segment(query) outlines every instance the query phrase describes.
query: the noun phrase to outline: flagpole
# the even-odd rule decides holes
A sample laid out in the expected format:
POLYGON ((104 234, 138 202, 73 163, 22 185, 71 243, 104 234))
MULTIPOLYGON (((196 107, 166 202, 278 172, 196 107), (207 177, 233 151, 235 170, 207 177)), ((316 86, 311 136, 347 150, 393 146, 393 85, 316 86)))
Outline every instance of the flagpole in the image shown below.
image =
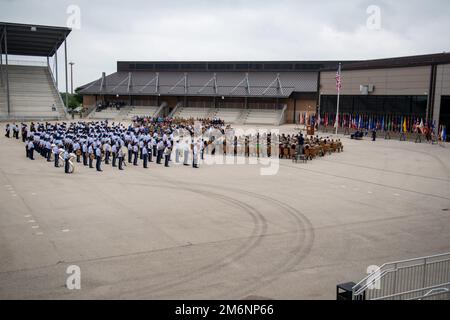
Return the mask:
MULTIPOLYGON (((341 79, 339 79, 339 83, 337 85, 338 94, 337 95, 337 105, 336 118, 335 122, 336 130, 336 136, 338 135, 339 121, 339 114, 340 96, 340 88, 341 84, 340 83, 341 79)), ((340 78, 341 75, 341 63, 339 63, 339 67, 338 72, 340 78)))

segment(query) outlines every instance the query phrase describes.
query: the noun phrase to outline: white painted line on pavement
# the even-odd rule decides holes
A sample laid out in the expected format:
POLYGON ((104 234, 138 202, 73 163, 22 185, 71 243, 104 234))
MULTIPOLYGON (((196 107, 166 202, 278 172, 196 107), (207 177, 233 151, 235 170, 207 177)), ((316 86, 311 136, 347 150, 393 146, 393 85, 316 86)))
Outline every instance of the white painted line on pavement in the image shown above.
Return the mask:
POLYGON ((38 226, 32 226, 32 229, 38 229, 40 227, 38 226))

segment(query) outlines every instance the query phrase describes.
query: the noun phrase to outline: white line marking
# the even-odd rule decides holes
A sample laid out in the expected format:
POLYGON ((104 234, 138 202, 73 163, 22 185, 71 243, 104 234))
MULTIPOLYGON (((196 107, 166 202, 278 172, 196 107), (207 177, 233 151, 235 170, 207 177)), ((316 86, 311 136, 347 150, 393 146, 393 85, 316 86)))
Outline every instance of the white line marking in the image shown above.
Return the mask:
POLYGON ((401 195, 397 193, 396 193, 393 195, 397 197, 401 195))
POLYGON ((38 229, 40 227, 38 226, 32 226, 32 229, 38 229))
POLYGON ((35 223, 37 221, 33 220, 29 220, 28 223, 35 223))
POLYGON ((62 232, 65 233, 69 232, 71 230, 67 229, 63 229, 62 232))
POLYGON ((23 217, 28 218, 32 217, 32 215, 26 215, 23 217))
POLYGON ((37 194, 35 193, 30 194, 33 196, 34 196, 37 194))
POLYGON ((37 232, 36 235, 43 235, 43 232, 37 232))
POLYGON ((373 192, 369 191, 368 190, 368 194, 373 194, 373 192))

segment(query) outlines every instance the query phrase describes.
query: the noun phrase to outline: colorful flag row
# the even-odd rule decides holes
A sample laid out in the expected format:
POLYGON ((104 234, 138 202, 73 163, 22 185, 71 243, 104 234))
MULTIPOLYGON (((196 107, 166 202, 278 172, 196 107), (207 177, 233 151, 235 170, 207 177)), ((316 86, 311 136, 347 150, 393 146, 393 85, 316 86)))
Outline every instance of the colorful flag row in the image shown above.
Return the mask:
MULTIPOLYGON (((369 114, 350 114, 344 113, 339 114, 337 126, 340 128, 362 129, 399 132, 408 133, 416 132, 425 128, 429 128, 434 129, 436 127, 434 122, 426 122, 422 116, 412 115, 403 116, 390 114, 383 115, 369 114)), ((325 126, 336 127, 336 114, 328 113, 323 113, 316 119, 316 123, 325 126)))

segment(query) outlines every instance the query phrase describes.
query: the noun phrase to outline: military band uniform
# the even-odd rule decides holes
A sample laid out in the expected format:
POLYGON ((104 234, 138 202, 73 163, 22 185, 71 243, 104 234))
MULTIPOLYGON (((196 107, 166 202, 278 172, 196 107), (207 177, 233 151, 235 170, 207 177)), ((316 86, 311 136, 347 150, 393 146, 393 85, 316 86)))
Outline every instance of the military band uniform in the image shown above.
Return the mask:
POLYGON ((144 146, 146 145, 144 145, 141 152, 142 153, 143 163, 143 168, 148 168, 148 151, 146 147, 144 146))
POLYGON ((100 172, 102 171, 101 168, 101 162, 102 154, 101 147, 102 146, 98 145, 95 151, 96 161, 96 170, 100 172))

